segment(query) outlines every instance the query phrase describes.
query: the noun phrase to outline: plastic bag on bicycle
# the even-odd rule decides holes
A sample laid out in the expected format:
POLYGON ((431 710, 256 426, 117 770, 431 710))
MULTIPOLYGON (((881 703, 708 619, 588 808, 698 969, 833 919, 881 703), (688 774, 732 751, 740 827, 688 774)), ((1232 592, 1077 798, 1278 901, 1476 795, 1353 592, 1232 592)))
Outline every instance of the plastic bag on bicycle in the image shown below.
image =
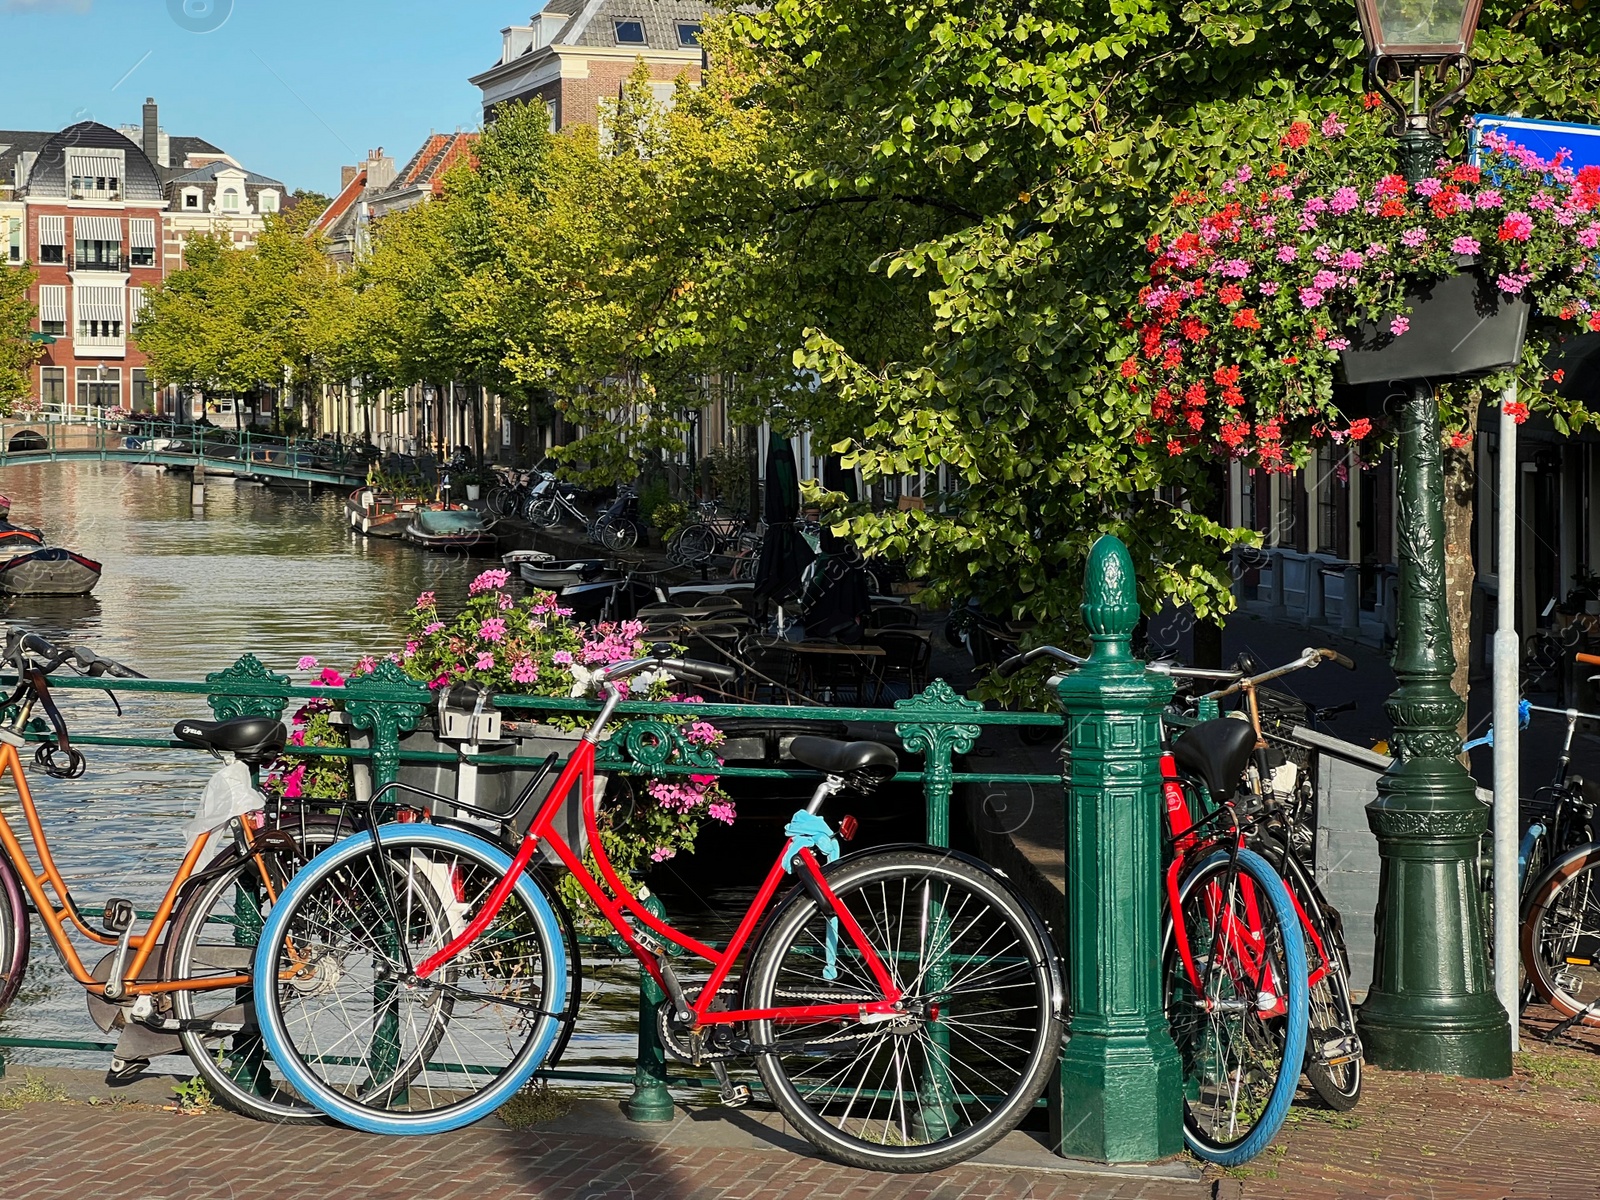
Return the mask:
POLYGON ((191 845, 200 834, 216 829, 234 817, 267 807, 266 797, 252 785, 249 767, 240 760, 221 767, 208 782, 194 816, 183 827, 185 845, 191 845))

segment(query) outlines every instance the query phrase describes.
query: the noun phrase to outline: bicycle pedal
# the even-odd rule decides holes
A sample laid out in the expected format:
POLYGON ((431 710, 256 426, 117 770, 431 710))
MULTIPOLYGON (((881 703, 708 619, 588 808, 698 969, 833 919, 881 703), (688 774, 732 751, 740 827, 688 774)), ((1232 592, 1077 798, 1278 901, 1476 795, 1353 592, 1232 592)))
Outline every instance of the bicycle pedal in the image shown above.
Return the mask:
POLYGON ((119 898, 113 898, 106 901, 103 913, 103 927, 110 933, 121 934, 131 927, 135 916, 135 910, 131 901, 119 898))
POLYGON ((725 1107, 740 1108, 749 1103, 752 1097, 751 1088, 746 1084, 733 1082, 724 1063, 714 1061, 710 1064, 719 1083, 719 1091, 721 1102, 725 1107))

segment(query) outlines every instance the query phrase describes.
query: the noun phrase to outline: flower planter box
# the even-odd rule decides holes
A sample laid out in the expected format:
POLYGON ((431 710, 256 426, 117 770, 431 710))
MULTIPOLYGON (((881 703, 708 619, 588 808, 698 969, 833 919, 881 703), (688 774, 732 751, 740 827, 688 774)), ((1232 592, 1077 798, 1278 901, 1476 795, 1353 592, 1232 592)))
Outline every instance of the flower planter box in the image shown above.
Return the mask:
MULTIPOLYGON (((578 731, 569 732, 538 724, 505 722, 501 742, 485 744, 480 754, 506 760, 503 765, 478 763, 475 795, 469 802, 496 813, 508 813, 546 756, 555 751, 561 757, 516 821, 512 829, 520 836, 545 802, 563 766, 582 736, 578 731)), ((458 794, 458 768, 455 763, 401 762, 397 775, 398 782, 440 795, 454 797, 458 794)), ((564 802, 553 828, 580 854, 587 850, 588 840, 576 787, 564 802)), ((435 734, 432 713, 423 718, 422 727, 399 738, 401 751, 455 753, 460 743, 441 741, 435 734)), ((357 802, 365 803, 372 791, 370 768, 359 760, 353 766, 357 802)), ((478 819, 452 806, 446 809, 436 804, 431 806, 434 815, 480 823, 478 819)), ((364 750, 371 744, 369 731, 351 730, 351 747, 364 750)), ((597 800, 603 800, 608 777, 597 774, 595 785, 597 800)), ((555 865, 560 860, 546 845, 539 849, 545 861, 555 865)), ((400 802, 417 803, 421 798, 401 793, 400 802)))
POLYGON ((1391 381, 1488 373, 1514 365, 1520 358, 1532 301, 1528 295, 1508 296, 1476 271, 1466 270, 1408 293, 1410 328, 1398 338, 1389 333, 1390 316, 1362 322, 1351 335, 1352 347, 1340 353, 1344 380, 1349 385, 1379 384, 1391 381))

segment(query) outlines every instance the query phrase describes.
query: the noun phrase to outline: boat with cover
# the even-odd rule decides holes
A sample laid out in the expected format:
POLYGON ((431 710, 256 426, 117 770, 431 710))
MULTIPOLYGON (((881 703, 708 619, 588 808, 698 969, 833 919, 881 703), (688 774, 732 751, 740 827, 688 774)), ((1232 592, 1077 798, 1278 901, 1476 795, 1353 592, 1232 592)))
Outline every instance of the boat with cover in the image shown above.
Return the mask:
POLYGON ((415 509, 404 529, 404 539, 429 550, 472 549, 493 550, 499 538, 486 523, 481 512, 472 509, 425 506, 415 509))
POLYGON ((0 593, 24 596, 68 596, 89 594, 98 583, 103 569, 101 564, 64 548, 45 546, 42 531, 7 525, 0 529, 0 593))
POLYGON ((366 485, 347 496, 346 508, 349 524, 353 531, 368 537, 398 539, 404 536, 405 527, 422 502, 418 500, 399 498, 366 485))

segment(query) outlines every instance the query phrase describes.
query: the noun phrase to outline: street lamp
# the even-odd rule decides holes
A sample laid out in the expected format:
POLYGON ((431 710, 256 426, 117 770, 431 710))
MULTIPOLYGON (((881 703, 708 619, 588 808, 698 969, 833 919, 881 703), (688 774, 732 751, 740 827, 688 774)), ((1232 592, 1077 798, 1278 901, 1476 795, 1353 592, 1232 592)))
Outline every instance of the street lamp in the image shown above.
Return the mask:
MULTIPOLYGON (((1490 817, 1460 759, 1459 723, 1466 706, 1450 687, 1455 665, 1446 590, 1443 467, 1440 420, 1432 381, 1423 377, 1401 380, 1396 446, 1400 596, 1394 666, 1399 686, 1385 707, 1394 726, 1394 761, 1378 782, 1378 797, 1366 809, 1381 855, 1374 978, 1358 1022, 1368 1059, 1380 1067, 1484 1077, 1509 1076, 1511 1040, 1508 1016, 1494 994, 1487 966, 1477 852, 1490 817)), ((1444 147, 1437 117, 1463 95, 1474 73, 1469 53, 1482 0, 1356 0, 1368 55, 1366 82, 1399 114, 1393 129, 1401 173, 1413 184, 1431 172, 1444 147), (1423 77, 1430 68, 1440 84, 1457 74, 1456 87, 1423 108, 1423 77), (1411 105, 1397 101, 1387 85, 1410 76, 1411 105)), ((1451 366, 1443 361, 1433 369, 1446 378, 1451 366)))
POLYGON ((1437 117, 1464 94, 1474 72, 1469 54, 1483 0, 1357 0, 1358 16, 1368 56, 1365 74, 1367 89, 1379 93, 1399 115, 1392 132, 1398 138, 1401 172, 1411 183, 1422 179, 1444 148, 1437 117), (1459 75, 1457 86, 1424 109, 1422 105, 1422 81, 1425 69, 1431 67, 1441 81, 1454 69, 1459 75), (1410 78, 1412 94, 1409 108, 1393 95, 1386 83, 1410 78))

